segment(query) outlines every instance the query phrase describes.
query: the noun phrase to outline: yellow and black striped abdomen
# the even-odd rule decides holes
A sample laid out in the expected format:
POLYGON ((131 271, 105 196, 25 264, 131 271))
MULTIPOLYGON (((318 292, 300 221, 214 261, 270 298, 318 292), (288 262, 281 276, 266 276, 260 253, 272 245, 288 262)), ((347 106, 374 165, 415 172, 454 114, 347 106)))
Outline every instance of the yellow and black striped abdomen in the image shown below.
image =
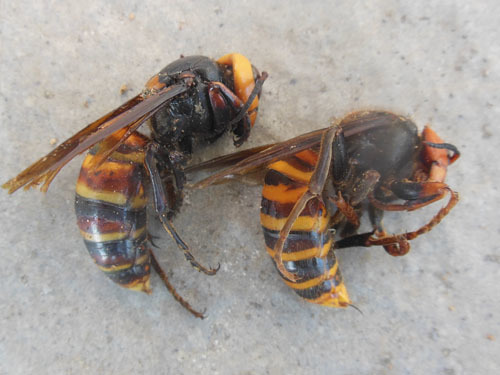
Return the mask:
POLYGON ((117 284, 130 289, 150 293, 150 253, 147 244, 146 213, 146 197, 143 182, 145 170, 143 166, 144 148, 148 142, 147 138, 135 132, 97 168, 92 168, 95 156, 99 149, 99 144, 89 152, 82 165, 76 188, 75 207, 78 225, 88 251, 100 269, 117 284))
MULTIPOLYGON (((285 283, 290 287, 300 296, 309 302, 334 307, 345 307, 351 304, 343 282, 337 260, 332 249, 333 238, 329 230, 330 215, 322 202, 318 199, 311 199, 292 227, 291 231, 284 245, 282 257, 286 269, 299 277, 299 281, 293 282, 283 277, 285 283)), ((261 208, 261 219, 267 252, 274 257, 274 246, 285 223, 294 205, 306 190, 317 161, 317 154, 309 149, 287 159, 271 164, 265 178, 261 208)))

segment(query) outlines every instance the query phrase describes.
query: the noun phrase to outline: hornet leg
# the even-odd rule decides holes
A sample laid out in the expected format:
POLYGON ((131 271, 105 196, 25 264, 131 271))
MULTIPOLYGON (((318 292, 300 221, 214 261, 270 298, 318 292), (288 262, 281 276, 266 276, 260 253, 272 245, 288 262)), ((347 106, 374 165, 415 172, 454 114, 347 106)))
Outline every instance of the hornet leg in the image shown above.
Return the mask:
POLYGON ((215 269, 205 267, 198 262, 190 252, 190 248, 182 239, 174 228, 172 221, 169 217, 170 211, 168 205, 168 199, 154 156, 157 151, 158 145, 154 143, 150 143, 146 152, 145 163, 151 179, 154 198, 154 206, 162 224, 165 229, 176 243, 179 248, 183 251, 186 258, 194 268, 208 275, 214 275, 219 269, 220 265, 215 269))
POLYGON ((152 264, 154 268, 164 283, 167 288, 175 299, 186 309, 193 314, 196 318, 204 319, 203 313, 197 311, 192 308, 189 303, 185 300, 178 294, 173 286, 169 281, 167 276, 159 264, 157 259, 152 250, 150 250, 152 264))
POLYGON ((308 190, 298 199, 291 211, 284 225, 279 234, 279 237, 274 247, 274 260, 278 269, 282 275, 292 281, 298 280, 298 277, 287 270, 283 263, 282 256, 284 244, 295 222, 309 201, 313 199, 322 199, 321 195, 328 177, 330 168, 335 140, 342 136, 342 129, 335 124, 322 135, 319 157, 308 186, 308 190))

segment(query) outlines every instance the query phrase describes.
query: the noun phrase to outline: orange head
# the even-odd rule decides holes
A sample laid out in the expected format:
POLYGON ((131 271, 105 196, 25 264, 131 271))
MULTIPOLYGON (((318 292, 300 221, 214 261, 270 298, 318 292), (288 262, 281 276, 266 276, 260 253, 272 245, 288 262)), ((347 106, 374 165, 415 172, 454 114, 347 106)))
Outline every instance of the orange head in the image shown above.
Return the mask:
POLYGON ((452 164, 460 155, 457 149, 452 145, 444 143, 442 139, 427 125, 422 132, 423 149, 422 150, 422 161, 427 168, 429 168, 429 180, 440 182, 444 182, 448 165, 452 164), (453 155, 450 157, 448 151, 453 151, 453 155))
MULTIPOLYGON (((235 92, 239 99, 244 103, 248 100, 255 86, 255 81, 254 70, 249 60, 241 54, 237 53, 232 53, 223 56, 217 60, 218 63, 231 66, 233 71, 233 79, 235 92)), ((259 99, 256 96, 248 110, 251 124, 253 127, 257 114, 255 110, 258 106, 259 99)))

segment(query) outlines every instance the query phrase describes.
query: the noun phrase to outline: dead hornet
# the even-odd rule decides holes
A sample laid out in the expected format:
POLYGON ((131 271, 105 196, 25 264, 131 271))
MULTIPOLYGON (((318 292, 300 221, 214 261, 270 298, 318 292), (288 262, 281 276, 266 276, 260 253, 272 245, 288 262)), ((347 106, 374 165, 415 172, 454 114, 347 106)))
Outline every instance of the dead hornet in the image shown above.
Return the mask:
POLYGON ((456 147, 443 141, 434 131, 426 126, 419 136, 417 127, 410 119, 383 111, 361 111, 350 114, 330 127, 311 132, 283 142, 263 146, 214 159, 191 168, 191 170, 212 169, 233 164, 229 167, 195 184, 194 187, 201 188, 267 168, 261 202, 261 220, 267 252, 271 255, 285 283, 308 302, 334 307, 352 306, 333 250, 349 247, 382 245, 391 256, 405 255, 410 249, 409 241, 429 231, 445 217, 459 200, 459 196, 445 182, 447 167, 460 157, 456 147), (381 221, 385 211, 413 211, 444 198, 449 193, 450 198, 447 204, 436 213, 430 221, 417 230, 400 234, 388 234, 382 226, 381 221), (373 228, 371 232, 359 234, 360 216, 368 211, 373 228), (338 232, 342 238, 336 243, 332 232, 338 232))
POLYGON ((78 225, 88 251, 98 266, 111 280, 126 288, 150 293, 150 265, 154 267, 175 299, 197 317, 203 318, 203 314, 195 310, 177 293, 159 264, 148 243, 149 236, 146 225, 146 185, 151 183, 156 213, 164 227, 195 268, 209 275, 214 275, 218 269, 206 268, 197 262, 173 226, 172 219, 180 207, 185 180, 184 165, 194 150, 201 145, 211 143, 227 131, 234 133, 234 146, 240 146, 248 137, 257 115, 258 101, 262 85, 267 76, 264 71, 261 75, 244 55, 233 53, 222 57, 216 61, 204 56, 182 57, 168 65, 150 79, 141 93, 78 132, 55 149, 2 186, 11 193, 21 188, 39 187, 45 193, 51 182, 64 165, 82 152, 90 150, 83 163, 76 187, 75 205, 78 225), (151 138, 138 133, 137 129, 149 119, 151 138))

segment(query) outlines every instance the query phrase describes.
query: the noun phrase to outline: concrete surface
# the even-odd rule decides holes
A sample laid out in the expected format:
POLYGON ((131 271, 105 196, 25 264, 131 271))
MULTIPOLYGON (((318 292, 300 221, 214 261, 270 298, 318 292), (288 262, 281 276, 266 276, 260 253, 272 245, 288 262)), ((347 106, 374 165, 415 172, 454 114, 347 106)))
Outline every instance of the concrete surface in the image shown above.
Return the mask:
MULTIPOLYGON (((190 193, 176 225, 202 262, 223 265, 218 275, 210 278, 193 271, 157 223, 151 223, 152 232, 161 236, 159 255, 177 289, 198 309, 207 308, 208 319, 196 320, 176 303, 155 275, 153 296, 129 292, 110 283, 93 264, 76 229, 73 208, 74 183, 81 159, 74 161, 61 172, 46 196, 34 191, 9 195, 0 191, 1 229, 0 374, 116 374, 120 373, 177 374, 209 373, 218 374, 497 374, 500 366, 499 214, 498 132, 500 72, 499 1, 337 1, 333 2, 229 1, 201 2, 173 1, 46 1, 0 1, 1 150, 2 154, 1 182, 9 178, 52 149, 51 138, 61 141, 140 90, 150 76, 181 54, 203 54, 215 57, 235 50, 248 55, 256 66, 271 73, 265 85, 260 116, 248 146, 280 140, 328 125, 331 119, 357 109, 383 108, 411 117, 422 127, 429 122, 445 140, 458 146, 464 155, 450 170, 448 181, 463 199, 437 229, 413 242, 413 250, 406 258, 391 258, 381 249, 351 249, 338 254, 353 302, 363 311, 329 309, 304 303, 282 283, 265 251, 258 219, 260 189, 236 184, 190 193), (121 96, 120 87, 125 84, 130 90, 121 96)), ((440 207, 441 203, 412 214, 393 214, 386 224, 395 231, 415 228, 440 207)), ((198 155, 202 159, 234 150, 228 138, 198 155)))

